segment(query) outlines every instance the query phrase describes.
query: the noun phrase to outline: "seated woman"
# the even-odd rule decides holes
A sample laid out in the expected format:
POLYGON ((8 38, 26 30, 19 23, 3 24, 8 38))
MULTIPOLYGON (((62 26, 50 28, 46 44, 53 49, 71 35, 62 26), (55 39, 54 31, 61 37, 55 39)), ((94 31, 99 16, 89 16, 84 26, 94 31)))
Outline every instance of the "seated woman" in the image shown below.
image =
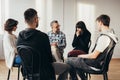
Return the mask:
POLYGON ((16 31, 17 27, 18 21, 17 21, 13 19, 9 19, 5 22, 4 26, 5 34, 4 35, 3 42, 4 52, 6 65, 10 70, 15 62, 15 64, 20 64, 21 62, 21 58, 17 55, 16 42, 17 38, 13 33, 13 31, 16 31))
POLYGON ((74 49, 68 53, 68 57, 76 57, 81 54, 85 54, 88 53, 89 47, 88 48, 91 36, 91 34, 87 29, 85 23, 83 21, 79 21, 78 23, 77 21, 76 28, 76 29, 74 37, 72 44, 72 45, 74 49))

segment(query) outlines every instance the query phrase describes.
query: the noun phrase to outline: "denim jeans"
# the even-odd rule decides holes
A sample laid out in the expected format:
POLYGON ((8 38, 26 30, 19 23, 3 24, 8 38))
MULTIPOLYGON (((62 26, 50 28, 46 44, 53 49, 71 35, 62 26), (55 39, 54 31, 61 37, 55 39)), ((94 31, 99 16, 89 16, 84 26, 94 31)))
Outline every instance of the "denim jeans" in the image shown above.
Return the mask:
POLYGON ((16 55, 14 61, 14 63, 19 64, 21 63, 21 59, 19 55, 16 55))
POLYGON ((72 80, 78 80, 77 76, 77 72, 79 76, 80 76, 81 80, 86 80, 85 74, 82 69, 87 69, 87 66, 84 62, 83 58, 73 57, 69 57, 66 62, 66 63, 70 65, 70 71, 69 69, 70 75, 72 80))

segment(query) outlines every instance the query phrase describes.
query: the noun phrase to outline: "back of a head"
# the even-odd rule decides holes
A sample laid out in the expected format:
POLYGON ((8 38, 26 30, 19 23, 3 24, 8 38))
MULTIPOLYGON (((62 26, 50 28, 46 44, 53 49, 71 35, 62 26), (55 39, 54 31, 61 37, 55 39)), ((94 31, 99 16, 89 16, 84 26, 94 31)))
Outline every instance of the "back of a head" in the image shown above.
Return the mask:
POLYGON ((13 30, 14 26, 16 26, 18 23, 18 21, 10 18, 10 19, 7 20, 4 25, 4 30, 8 31, 8 32, 13 30))
POLYGON ((110 21, 110 17, 107 15, 103 14, 101 15, 98 17, 97 17, 96 21, 101 22, 102 22, 104 26, 108 26, 109 28, 110 21))
POLYGON ((37 11, 35 9, 31 8, 27 9, 24 13, 24 18, 27 23, 32 23, 34 18, 37 14, 37 11))

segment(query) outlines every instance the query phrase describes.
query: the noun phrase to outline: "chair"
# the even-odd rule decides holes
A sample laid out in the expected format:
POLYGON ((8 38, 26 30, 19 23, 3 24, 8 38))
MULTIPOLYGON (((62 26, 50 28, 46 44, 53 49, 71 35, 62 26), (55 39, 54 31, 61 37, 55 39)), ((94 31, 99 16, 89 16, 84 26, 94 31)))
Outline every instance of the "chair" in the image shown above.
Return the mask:
POLYGON ((103 75, 103 79, 106 80, 108 80, 108 76, 107 73, 109 69, 109 64, 111 60, 113 54, 114 48, 116 44, 113 40, 112 40, 108 47, 107 48, 103 53, 104 54, 106 54, 105 58, 104 58, 102 62, 101 60, 102 66, 102 68, 100 69, 93 67, 89 67, 89 70, 83 70, 86 74, 86 76, 87 80, 88 80, 88 76, 89 78, 90 74, 94 74, 101 75, 99 74, 103 75))
POLYGON ((23 80, 27 79, 30 80, 39 80, 39 75, 40 77, 39 72, 39 65, 40 67, 39 60, 39 56, 38 52, 31 47, 22 45, 17 47, 18 53, 20 56, 22 60, 22 70, 23 68, 22 72, 23 76, 23 80), (39 64, 34 64, 34 63, 38 63, 39 64))
MULTIPOLYGON (((18 69, 18 75, 17 80, 19 80, 20 72, 20 68, 21 64, 15 64, 14 62, 13 67, 19 68, 18 69)), ((9 68, 7 80, 9 80, 10 76, 10 74, 11 70, 9 68)))

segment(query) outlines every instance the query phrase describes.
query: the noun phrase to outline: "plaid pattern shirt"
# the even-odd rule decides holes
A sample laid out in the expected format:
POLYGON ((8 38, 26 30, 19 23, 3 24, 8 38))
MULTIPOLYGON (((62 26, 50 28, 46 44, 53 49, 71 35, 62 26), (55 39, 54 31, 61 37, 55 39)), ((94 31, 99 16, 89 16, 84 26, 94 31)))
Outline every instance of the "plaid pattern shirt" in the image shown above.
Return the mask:
POLYGON ((64 51, 65 46, 66 48, 66 37, 64 33, 60 31, 57 33, 53 33, 51 30, 49 33, 48 31, 49 41, 50 39, 50 44, 55 43, 53 42, 57 42, 57 46, 60 52, 61 53, 65 52, 64 51))

